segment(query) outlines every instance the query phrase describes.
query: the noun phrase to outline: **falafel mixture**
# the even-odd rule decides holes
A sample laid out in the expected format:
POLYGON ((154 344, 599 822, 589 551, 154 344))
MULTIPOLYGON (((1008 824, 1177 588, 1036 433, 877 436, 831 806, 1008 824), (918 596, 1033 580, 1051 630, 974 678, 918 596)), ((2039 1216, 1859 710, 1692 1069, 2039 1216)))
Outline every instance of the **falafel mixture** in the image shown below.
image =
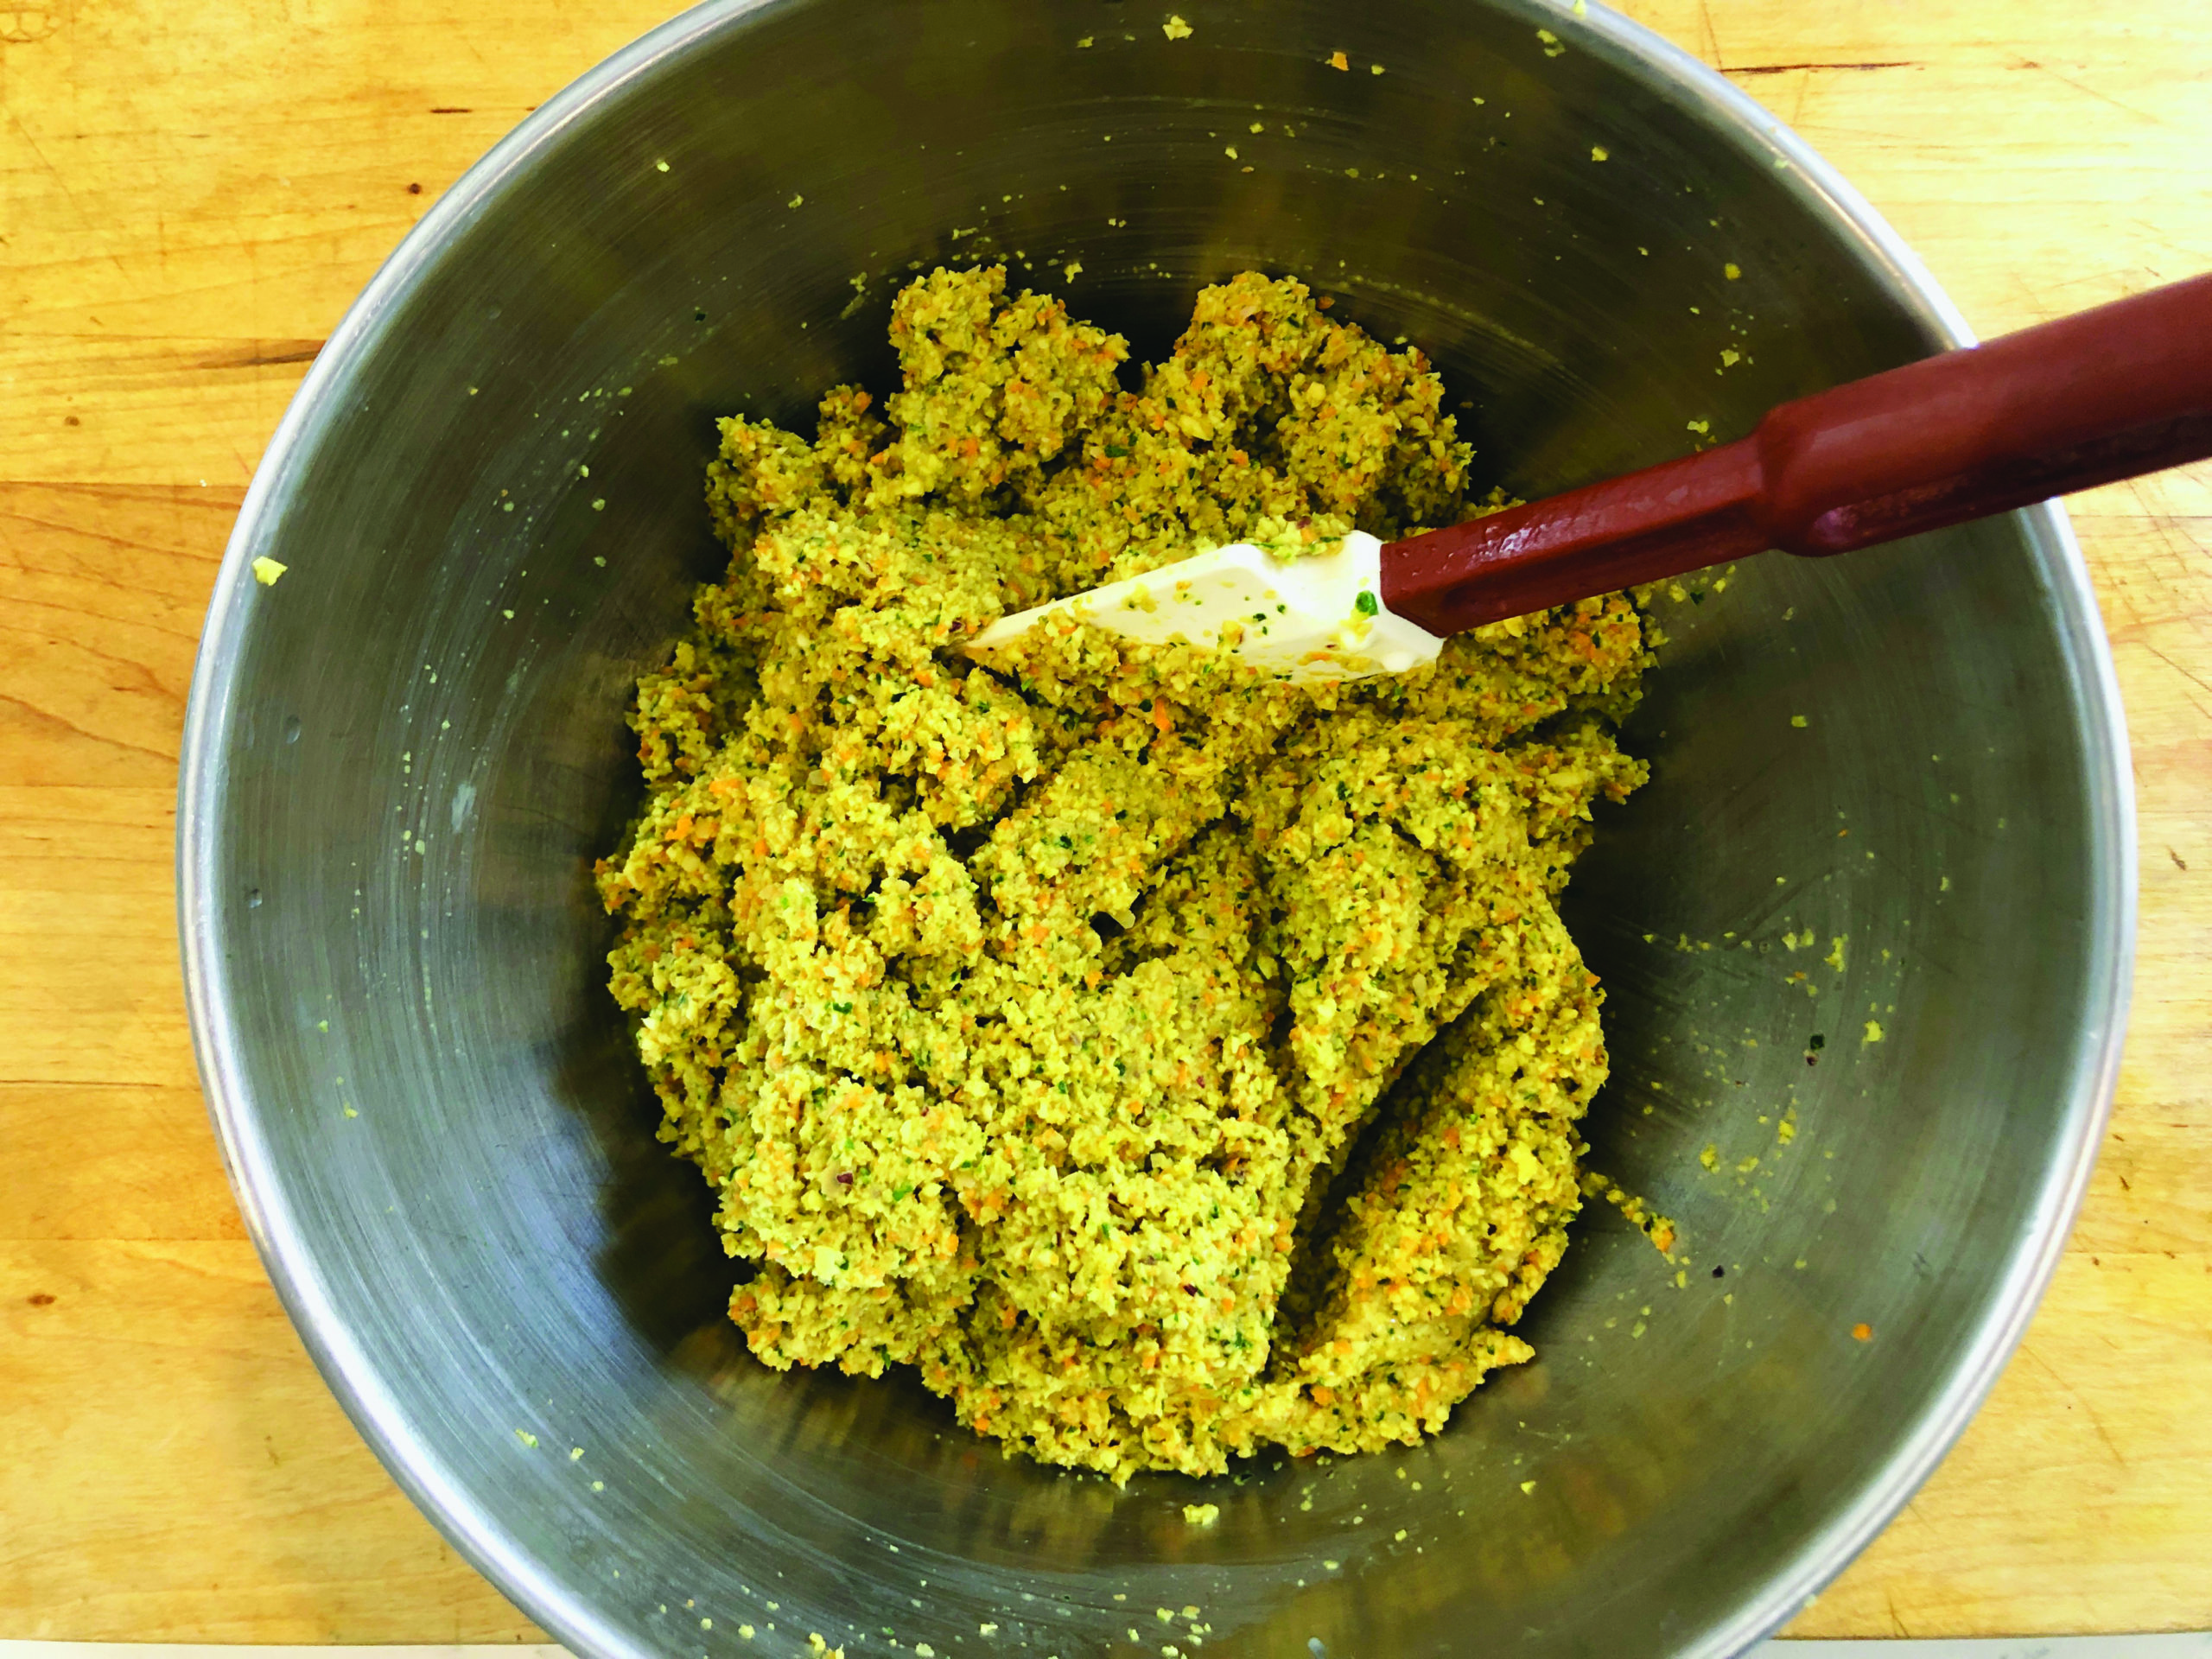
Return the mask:
POLYGON ((729 1310, 760 1359, 874 1376, 907 1364, 972 1427, 1048 1462, 1104 1471, 1213 1472, 1263 1445, 1352 1452, 1433 1433, 1491 1369, 1531 1357, 1510 1328, 1561 1256, 1580 1202, 1578 1122, 1607 1072, 1597 984, 1554 910, 1599 796, 1619 801, 1645 774, 1611 735, 1648 660, 1643 620, 1626 595, 1585 601, 1452 639, 1433 668, 1339 685, 1285 686, 1193 646, 1141 647, 1086 626, 985 668, 960 646, 1001 614, 1243 538, 1294 552, 1361 527, 1386 539, 1482 511, 1440 381, 1417 350, 1389 351, 1294 282, 1249 274, 1205 290, 1173 353, 1125 391, 1126 343, 989 270, 932 272, 898 295, 890 326, 904 380, 880 410, 855 386, 827 393, 812 441, 739 416, 724 421, 707 495, 729 571, 696 594, 695 630, 639 687, 634 715, 648 799, 597 883, 622 929, 611 982, 666 1114, 659 1135, 705 1173, 728 1250, 753 1265, 729 1310))

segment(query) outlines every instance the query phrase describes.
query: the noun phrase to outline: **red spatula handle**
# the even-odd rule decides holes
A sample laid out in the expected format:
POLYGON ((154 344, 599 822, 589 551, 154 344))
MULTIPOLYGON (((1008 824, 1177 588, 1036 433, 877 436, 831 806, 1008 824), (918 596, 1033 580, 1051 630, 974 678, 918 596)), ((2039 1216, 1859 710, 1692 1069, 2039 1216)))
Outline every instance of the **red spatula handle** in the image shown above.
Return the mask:
POLYGON ((2053 496, 2212 455, 2212 276, 2206 276, 1866 378, 1774 408, 1750 437, 1692 456, 1386 546, 1382 559, 1382 597, 1389 609, 1439 635, 1777 547, 1807 556, 1834 554, 2016 508, 2053 496))

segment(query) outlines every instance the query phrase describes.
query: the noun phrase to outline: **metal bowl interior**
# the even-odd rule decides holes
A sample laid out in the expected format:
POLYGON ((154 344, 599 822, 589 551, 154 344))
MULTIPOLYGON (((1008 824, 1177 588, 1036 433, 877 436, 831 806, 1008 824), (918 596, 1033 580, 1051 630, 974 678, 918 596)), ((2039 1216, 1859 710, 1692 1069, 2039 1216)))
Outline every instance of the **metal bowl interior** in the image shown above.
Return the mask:
POLYGON ((632 682, 684 626, 689 585, 718 568, 700 498, 714 416, 744 410, 806 426, 822 387, 886 379, 887 296, 913 270, 990 257, 1160 355, 1200 283, 1251 266, 1305 275, 1373 332, 1427 346, 1495 478, 1529 496, 1742 432, 1769 404, 1957 341, 1958 319, 1864 205, 1751 105, 1631 24, 1512 0, 1185 6, 1190 38, 1117 3, 709 4, 649 37, 539 111, 426 219, 336 333, 268 454, 218 583, 193 696, 179 841, 189 993, 205 1077, 245 1216, 306 1341, 369 1440, 453 1541, 560 1638, 592 1655, 915 1647, 1075 1654, 1189 1641, 1192 1605, 1208 1651, 1725 1653, 1793 1612, 1908 1496, 1969 1414, 2025 1323, 2084 1182, 2116 1063, 2132 927, 2133 822, 2117 702, 2082 564, 2054 509, 1821 564, 1769 556, 1661 604, 1671 644, 1628 735, 1655 775, 1601 830, 1572 890, 1570 918, 1609 989, 1615 1078, 1590 1121, 1592 1163, 1681 1221, 1678 1264, 1599 1205, 1523 1326, 1541 1357, 1482 1389, 1438 1440, 1398 1454, 1112 1485, 1001 1459, 912 1383, 768 1373, 721 1315, 731 1280, 697 1176, 653 1141, 655 1109, 601 982, 608 932, 585 880, 637 798, 622 712, 632 682))

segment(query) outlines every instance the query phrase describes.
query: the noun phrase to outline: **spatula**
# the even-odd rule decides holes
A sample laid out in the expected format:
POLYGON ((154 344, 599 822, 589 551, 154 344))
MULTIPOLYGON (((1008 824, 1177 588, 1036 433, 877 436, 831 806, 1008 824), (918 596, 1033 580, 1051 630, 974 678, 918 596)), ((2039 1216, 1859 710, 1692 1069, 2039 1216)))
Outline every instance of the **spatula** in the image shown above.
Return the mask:
POLYGON ((1357 531, 1325 556, 1285 559, 1240 543, 999 620, 969 646, 979 653, 1009 645, 1049 618, 1068 617, 1147 642, 1183 641, 1234 652, 1242 661, 1290 682, 1402 672, 1434 659, 1445 636, 1510 617, 1774 549, 1816 558, 1885 543, 2212 455, 2212 276, 2208 275, 1839 386, 1773 408, 1749 436, 1635 473, 1387 544, 1357 531))

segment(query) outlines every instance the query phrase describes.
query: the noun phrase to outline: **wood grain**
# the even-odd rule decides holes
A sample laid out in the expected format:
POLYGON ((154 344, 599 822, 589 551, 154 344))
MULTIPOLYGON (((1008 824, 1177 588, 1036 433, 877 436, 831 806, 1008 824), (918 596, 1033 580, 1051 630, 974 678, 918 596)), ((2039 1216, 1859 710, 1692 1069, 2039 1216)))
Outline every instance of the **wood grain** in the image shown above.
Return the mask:
MULTIPOLYGON (((438 192, 532 105, 665 14, 664 0, 47 0, 0 8, 0 1637, 365 1643, 534 1639, 530 1624, 449 1553, 355 1438, 298 1346, 243 1236, 206 1126, 181 1008, 170 896, 174 766, 200 609, 241 491, 304 366, 375 266, 438 192)), ((2134 1018, 2111 1139, 2059 1277, 2018 1357, 1954 1455, 1895 1524, 1793 1628, 1802 1636, 2056 1632, 2212 1625, 2212 467, 2095 492, 2074 503, 2129 706, 2142 831, 2142 924, 2134 1018)), ((1982 331, 1999 332, 2212 267, 2212 13, 2198 0, 2090 8, 2061 0, 1635 0, 1633 14, 1726 73, 1828 155, 1898 227, 1982 331)))

